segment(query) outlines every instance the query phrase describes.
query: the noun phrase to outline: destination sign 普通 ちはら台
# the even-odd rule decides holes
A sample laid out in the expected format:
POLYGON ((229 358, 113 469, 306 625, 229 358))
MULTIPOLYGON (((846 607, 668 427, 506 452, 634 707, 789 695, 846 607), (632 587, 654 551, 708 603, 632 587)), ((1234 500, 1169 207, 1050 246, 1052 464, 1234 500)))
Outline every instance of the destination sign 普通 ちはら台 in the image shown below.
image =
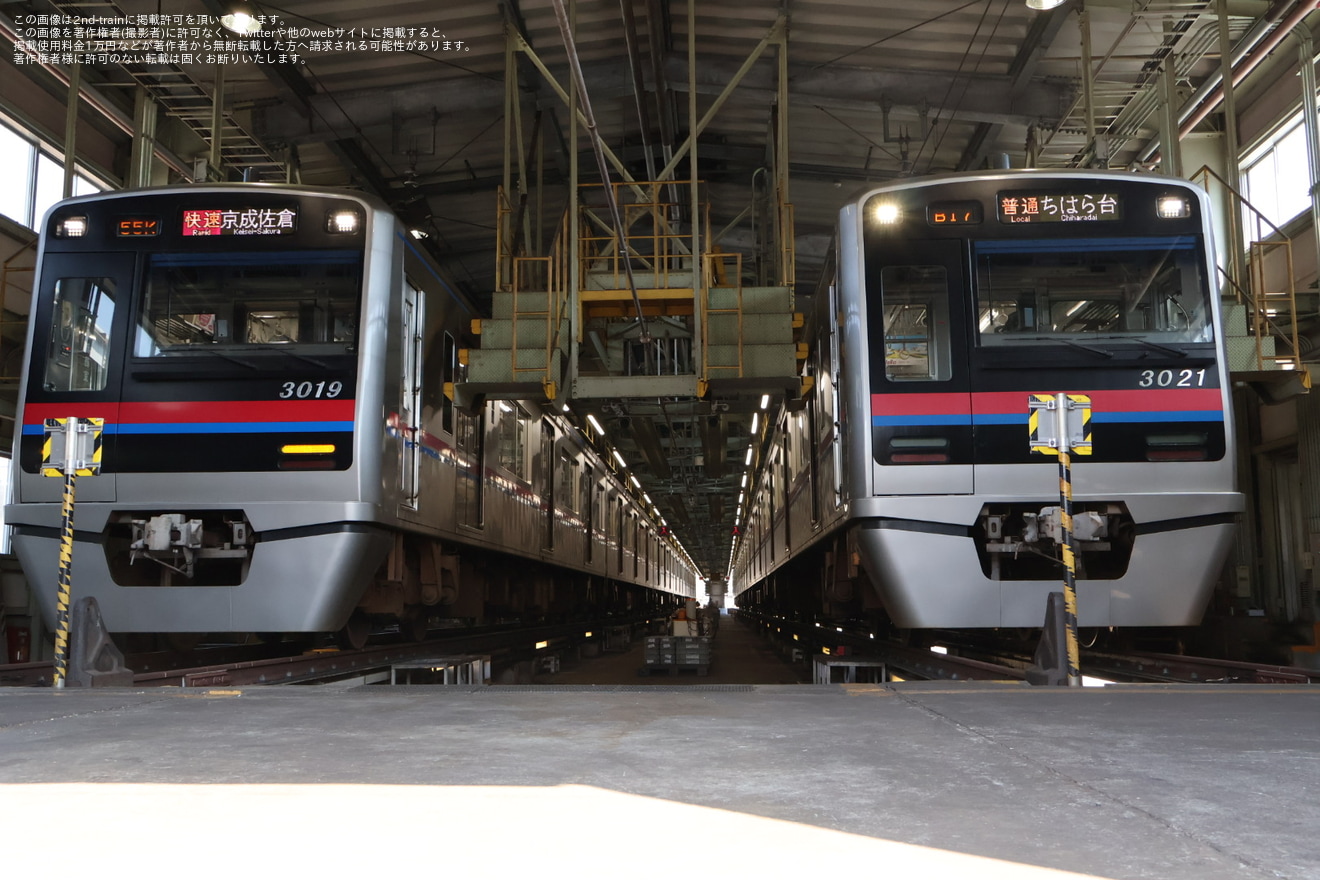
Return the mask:
POLYGON ((1056 193, 1013 192, 999 194, 997 201, 999 220, 1004 223, 1040 223, 1086 221, 1112 221, 1121 219, 1121 204, 1117 194, 1100 192, 1094 193, 1056 193))
POLYGON ((219 235, 270 235, 291 234, 297 231, 297 211, 291 208, 276 209, 270 208, 242 208, 238 209, 211 209, 183 210, 182 234, 186 236, 219 235))

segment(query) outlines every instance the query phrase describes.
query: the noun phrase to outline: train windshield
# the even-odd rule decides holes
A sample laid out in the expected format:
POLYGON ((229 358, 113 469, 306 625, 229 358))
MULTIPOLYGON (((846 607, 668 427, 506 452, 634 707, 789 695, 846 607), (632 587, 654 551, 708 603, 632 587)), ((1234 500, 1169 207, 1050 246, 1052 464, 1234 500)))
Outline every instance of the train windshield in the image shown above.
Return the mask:
POLYGON ((979 341, 982 346, 1012 346, 1048 338, 1189 343, 1212 342, 1210 307, 1200 241, 1194 236, 1137 238, 1005 240, 973 242, 973 256, 976 274, 979 341))
POLYGON ((357 341, 362 269, 362 253, 350 250, 230 253, 158 254, 149 258, 134 348, 136 357, 154 357, 196 353, 203 350, 239 350, 288 349, 303 353, 337 354, 352 351, 357 341))

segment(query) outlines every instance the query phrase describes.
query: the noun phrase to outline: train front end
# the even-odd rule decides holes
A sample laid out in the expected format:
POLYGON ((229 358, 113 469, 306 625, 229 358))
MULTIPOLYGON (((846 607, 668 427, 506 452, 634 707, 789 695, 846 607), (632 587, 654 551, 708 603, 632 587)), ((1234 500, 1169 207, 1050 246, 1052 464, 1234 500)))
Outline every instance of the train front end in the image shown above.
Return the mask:
POLYGON ((94 595, 111 632, 329 631, 344 625, 365 584, 388 550, 390 537, 378 524, 382 393, 369 365, 383 361, 386 305, 365 291, 396 289, 393 221, 369 200, 293 188, 220 185, 110 194, 61 202, 47 216, 42 234, 15 448, 14 501, 6 510, 16 550, 48 622, 55 616, 63 480, 45 475, 50 419, 99 419, 100 473, 77 478, 71 598, 94 595), (366 413, 377 414, 369 431, 359 428, 366 413))
POLYGON ((903 627, 1039 627, 1049 593, 1063 588, 1059 457, 1050 448, 1054 413, 1031 407, 1064 392, 1074 404, 1072 439, 1086 443, 1072 455, 1073 522, 1080 625, 1136 627, 1197 625, 1226 559, 1242 497, 1235 489, 1229 390, 1206 199, 1199 189, 1177 179, 1102 172, 1006 172, 911 182, 872 192, 843 214, 842 271, 846 350, 865 353, 864 377, 852 387, 850 432, 852 501, 862 562, 896 624, 903 627))

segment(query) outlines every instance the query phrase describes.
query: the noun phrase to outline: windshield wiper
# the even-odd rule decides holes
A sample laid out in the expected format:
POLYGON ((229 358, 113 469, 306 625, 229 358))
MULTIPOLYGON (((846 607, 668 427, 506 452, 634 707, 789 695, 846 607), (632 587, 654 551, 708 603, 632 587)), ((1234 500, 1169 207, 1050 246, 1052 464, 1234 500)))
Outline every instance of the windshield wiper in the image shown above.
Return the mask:
POLYGON ((1168 346, 1145 339, 1137 337, 1115 336, 1108 336, 1106 337, 1093 337, 1099 339, 1109 339, 1128 342, 1134 342, 1169 355, 1181 358, 1186 358, 1189 354, 1185 351, 1168 346))
POLYGON ((304 362, 323 369, 328 369, 329 365, 322 361, 309 356, 298 353, 288 349, 275 349, 281 354, 298 359, 304 362))
POLYGON ((1111 351, 1082 344, 1071 340, 1060 338, 1049 338, 1038 340, 1043 342, 1063 344, 1075 348, 1106 358, 1113 358, 1115 354, 1111 351))
MULTIPOLYGON (((196 346, 198 347, 179 347, 167 349, 168 353, 183 356, 198 354, 204 354, 219 357, 253 370, 261 369, 262 366, 229 353, 220 348, 196 346)), ((266 352, 274 352, 285 356, 294 358, 322 369, 329 369, 329 365, 323 361, 285 348, 266 348, 257 356, 264 359, 266 352)))
POLYGON ((249 369, 254 370, 259 369, 257 365, 216 348, 206 347, 188 347, 186 348, 173 348, 163 350, 169 354, 176 354, 182 356, 188 356, 196 354, 202 354, 211 355, 222 358, 249 369))

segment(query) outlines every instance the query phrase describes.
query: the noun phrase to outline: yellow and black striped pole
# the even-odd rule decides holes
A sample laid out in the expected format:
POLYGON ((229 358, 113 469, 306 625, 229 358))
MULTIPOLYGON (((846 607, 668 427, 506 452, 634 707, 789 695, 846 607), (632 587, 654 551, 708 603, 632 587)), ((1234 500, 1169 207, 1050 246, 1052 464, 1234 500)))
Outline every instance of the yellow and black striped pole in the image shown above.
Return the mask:
POLYGON ((1076 587, 1076 570, 1072 522, 1072 488, 1070 443, 1067 419, 1069 396, 1065 393, 1058 393, 1056 397, 1056 411, 1058 438, 1058 456, 1060 503, 1060 543, 1065 573, 1065 587, 1064 596, 1068 686, 1077 686, 1081 685, 1080 656, 1078 638, 1078 605, 1076 587))
POLYGON ((54 671, 53 683, 55 688, 63 688, 68 670, 70 623, 70 602, 73 544, 73 517, 77 471, 75 467, 66 466, 63 496, 57 596, 54 671))
POLYGON ((67 677, 69 653, 70 609, 73 539, 73 520, 78 464, 76 456, 77 444, 78 418, 67 418, 64 428, 65 451, 63 496, 56 611, 55 651, 53 684, 55 688, 63 688, 67 677))

